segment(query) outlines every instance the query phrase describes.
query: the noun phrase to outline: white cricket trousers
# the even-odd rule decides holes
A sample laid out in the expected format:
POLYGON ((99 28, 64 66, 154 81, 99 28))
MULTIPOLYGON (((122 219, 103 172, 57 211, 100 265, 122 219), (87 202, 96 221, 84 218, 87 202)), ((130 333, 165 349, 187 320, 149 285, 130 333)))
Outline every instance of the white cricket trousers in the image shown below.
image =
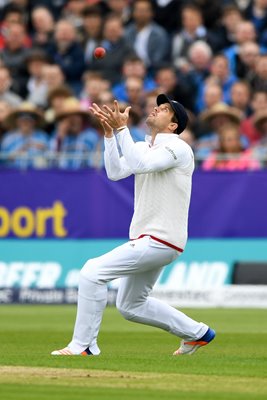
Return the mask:
POLYGON ((72 352, 79 354, 88 347, 93 355, 98 355, 100 350, 97 344, 97 338, 103 314, 107 301, 107 283, 116 278, 122 277, 118 292, 116 305, 121 314, 128 320, 161 328, 177 336, 187 340, 195 340, 200 338, 206 333, 208 326, 193 320, 181 312, 161 301, 149 296, 152 289, 163 267, 171 262, 179 256, 179 252, 150 238, 148 235, 139 239, 130 241, 99 257, 87 261, 80 273, 77 314, 72 341, 68 345, 72 352))

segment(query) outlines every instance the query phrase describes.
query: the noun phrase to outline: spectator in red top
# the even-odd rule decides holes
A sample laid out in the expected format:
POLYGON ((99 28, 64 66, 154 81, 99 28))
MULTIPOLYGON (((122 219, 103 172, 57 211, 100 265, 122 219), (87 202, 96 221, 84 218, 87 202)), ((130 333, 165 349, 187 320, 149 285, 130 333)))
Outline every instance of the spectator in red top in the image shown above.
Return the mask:
MULTIPOLYGON (((9 4, 5 9, 3 19, 0 25, 0 49, 3 49, 5 46, 5 41, 6 33, 10 25, 15 23, 21 24, 25 26, 26 18, 25 13, 23 9, 13 4, 9 4)), ((29 35, 25 33, 24 40, 24 45, 26 48, 31 47, 31 39, 29 35)))
POLYGON ((231 171, 236 170, 252 170, 259 169, 260 165, 258 161, 253 158, 252 154, 251 149, 245 150, 243 146, 239 130, 237 125, 226 125, 221 128, 219 135, 219 144, 217 150, 213 153, 204 161, 202 165, 202 169, 207 170, 215 169, 218 170, 227 170, 231 171))
POLYGON ((255 126, 258 130, 260 133, 260 139, 257 144, 253 147, 253 153, 256 158, 260 161, 262 166, 266 168, 267 166, 267 113, 266 109, 255 113, 253 120, 255 126))
MULTIPOLYGON (((198 159, 202 160, 207 158, 214 150, 218 148, 219 137, 219 133, 223 126, 231 124, 237 125, 239 128, 242 116, 240 110, 233 107, 231 107, 224 103, 217 103, 209 109, 202 112, 199 116, 199 122, 203 124, 207 128, 206 132, 202 132, 202 135, 198 139, 195 148, 195 154, 198 159)), ((248 142, 246 138, 242 136, 242 141, 246 147, 248 142)))
POLYGON ((241 122, 241 130, 243 134, 247 137, 250 143, 250 144, 254 144, 258 142, 261 138, 261 134, 257 127, 254 124, 254 118, 256 113, 264 111, 267 109, 267 93, 264 89, 260 89, 254 92, 253 91, 252 98, 250 104, 252 110, 252 114, 241 122))

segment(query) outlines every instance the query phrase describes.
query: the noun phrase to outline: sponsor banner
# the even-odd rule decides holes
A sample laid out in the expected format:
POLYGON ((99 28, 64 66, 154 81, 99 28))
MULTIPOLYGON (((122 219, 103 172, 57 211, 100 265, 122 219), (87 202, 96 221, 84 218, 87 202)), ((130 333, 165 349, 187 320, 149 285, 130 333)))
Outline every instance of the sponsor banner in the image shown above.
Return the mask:
MULTIPOLYGON (((0 241, 0 287, 7 289, 13 288, 30 289, 66 289, 77 288, 80 270, 87 260, 101 255, 122 244, 126 240, 66 240, 62 241, 50 240, 39 241, 35 240, 10 240, 0 241)), ((220 288, 232 283, 233 266, 237 262, 263 262, 267 260, 266 250, 267 246, 267 239, 246 239, 240 240, 228 239, 204 240, 191 239, 188 243, 185 252, 176 260, 165 268, 156 283, 155 290, 166 290, 170 291, 183 290, 208 290, 216 288, 220 288)), ((118 280, 109 283, 110 288, 116 289, 118 285, 118 280)))
MULTIPOLYGON (((127 237, 129 226, 133 211, 133 177, 114 182, 108 180, 104 170, 93 170, 68 171, 54 170, 33 171, 1 170, 0 205, 0 238, 20 238, 24 239, 35 238, 39 239, 48 238, 66 239, 75 238, 114 238, 127 237)), ((206 172, 197 169, 193 176, 192 199, 189 216, 189 234, 191 238, 210 238, 231 237, 252 238, 267 237, 267 216, 266 209, 267 187, 267 170, 243 172, 220 172, 216 171, 206 172)))
MULTIPOLYGON (((229 285, 219 289, 199 290, 179 290, 167 291, 159 288, 152 292, 152 296, 164 301, 175 307, 219 307, 258 308, 267 308, 267 286, 259 286, 245 285, 239 286, 233 285, 229 285)), ((77 289, 31 289, 27 288, 21 289, 0 289, 0 304, 20 303, 21 304, 77 304, 77 289)), ((109 288, 108 293, 108 305, 115 305, 116 301, 117 290, 109 288)))
MULTIPOLYGON (((0 287, 0 304, 8 304, 12 303, 27 304, 77 304, 77 296, 78 292, 77 288, 61 289, 52 289, 20 288, 22 289, 17 288, 1 289, 0 287)), ((108 292, 108 305, 115 305, 116 300, 117 290, 109 289, 108 292)))
POLYGON ((47 170, 41 171, 31 170, 27 171, 1 170, 0 205, 0 238, 56 238, 60 239, 69 238, 108 238, 127 237, 133 206, 133 179, 124 180, 117 183, 108 180, 104 171, 87 169, 76 171, 47 170))
POLYGON ((245 285, 229 285, 219 289, 193 290, 181 290, 171 291, 157 290, 153 291, 153 296, 166 302, 175 307, 219 307, 258 308, 267 308, 267 285, 263 286, 245 285))
POLYGON ((40 289, 57 288, 74 288, 78 286, 79 272, 82 267, 89 258, 93 258, 111 250, 125 241, 121 240, 68 240, 64 241, 48 240, 37 241, 37 240, 6 240, 0 242, 0 287, 4 288, 36 288, 40 289))

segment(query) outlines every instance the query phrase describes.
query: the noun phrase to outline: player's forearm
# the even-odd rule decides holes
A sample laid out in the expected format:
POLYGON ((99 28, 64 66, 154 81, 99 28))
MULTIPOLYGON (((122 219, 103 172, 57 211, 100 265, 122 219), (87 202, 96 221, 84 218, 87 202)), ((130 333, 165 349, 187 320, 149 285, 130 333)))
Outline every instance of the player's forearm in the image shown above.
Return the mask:
POLYGON ((118 140, 123 154, 128 164, 134 173, 138 174, 163 171, 170 168, 176 166, 176 160, 166 150, 161 148, 156 150, 149 150, 145 151, 140 147, 133 141, 128 128, 125 128, 117 134, 118 140))
POLYGON ((105 146, 104 159, 105 167, 107 174, 108 178, 112 180, 117 180, 122 179, 128 176, 132 173, 125 165, 122 161, 119 154, 115 137, 114 136, 110 138, 105 137, 105 146))

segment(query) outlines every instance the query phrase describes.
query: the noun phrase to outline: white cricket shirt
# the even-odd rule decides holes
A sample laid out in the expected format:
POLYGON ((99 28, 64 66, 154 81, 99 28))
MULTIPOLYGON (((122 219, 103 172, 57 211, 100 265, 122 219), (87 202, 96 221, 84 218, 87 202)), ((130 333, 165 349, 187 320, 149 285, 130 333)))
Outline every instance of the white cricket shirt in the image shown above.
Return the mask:
POLYGON ((144 235, 149 235, 153 238, 176 249, 181 252, 184 248, 187 240, 188 212, 190 203, 192 176, 194 168, 194 158, 192 150, 189 145, 179 138, 177 134, 158 133, 152 146, 146 136, 146 142, 133 142, 129 130, 125 128, 116 135, 123 155, 120 157, 115 136, 111 138, 105 138, 105 151, 104 155, 106 171, 109 179, 118 180, 133 174, 135 175, 135 187, 134 212, 130 227, 130 239, 135 239, 144 235))

